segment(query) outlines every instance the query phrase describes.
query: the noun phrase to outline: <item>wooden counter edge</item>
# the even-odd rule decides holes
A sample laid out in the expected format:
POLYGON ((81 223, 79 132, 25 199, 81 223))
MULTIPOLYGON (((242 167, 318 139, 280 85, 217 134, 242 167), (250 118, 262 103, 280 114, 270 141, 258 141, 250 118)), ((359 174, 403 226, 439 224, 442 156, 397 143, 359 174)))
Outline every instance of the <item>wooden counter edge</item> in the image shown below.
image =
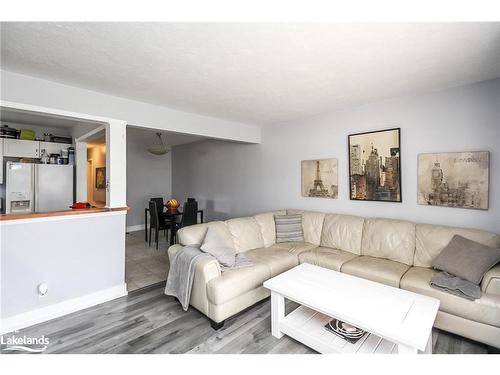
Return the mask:
POLYGON ((95 208, 79 209, 59 211, 45 212, 37 213, 15 214, 4 214, 0 215, 0 221, 8 221, 15 220, 36 218, 51 217, 63 216, 89 214, 94 213, 124 211, 128 211, 130 207, 115 207, 111 208, 95 208))

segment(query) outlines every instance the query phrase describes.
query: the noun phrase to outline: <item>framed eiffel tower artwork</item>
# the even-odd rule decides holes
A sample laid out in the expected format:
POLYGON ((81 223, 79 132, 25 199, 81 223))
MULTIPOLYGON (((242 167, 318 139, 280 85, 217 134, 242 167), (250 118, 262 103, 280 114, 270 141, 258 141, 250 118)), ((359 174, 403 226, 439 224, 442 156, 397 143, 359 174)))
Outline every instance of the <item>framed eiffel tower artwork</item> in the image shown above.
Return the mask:
POLYGON ((338 160, 334 158, 328 159, 304 160, 302 162, 302 196, 306 197, 327 198, 336 199, 338 196, 338 160))

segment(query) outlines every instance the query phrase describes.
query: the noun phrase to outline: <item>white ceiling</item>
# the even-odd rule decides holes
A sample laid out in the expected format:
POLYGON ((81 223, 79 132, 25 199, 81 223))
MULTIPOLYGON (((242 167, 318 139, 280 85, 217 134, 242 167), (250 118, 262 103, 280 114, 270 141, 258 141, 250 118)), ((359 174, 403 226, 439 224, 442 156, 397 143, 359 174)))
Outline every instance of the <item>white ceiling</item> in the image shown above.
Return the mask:
POLYGON ((104 129, 102 130, 97 132, 88 137, 86 137, 85 141, 87 144, 87 146, 101 146, 106 145, 106 133, 104 129))
POLYGON ((157 132, 161 132, 163 142, 167 145, 173 146, 195 142, 203 139, 207 139, 206 137, 170 132, 162 130, 145 128, 141 127, 127 126, 127 136, 130 136, 137 140, 140 139, 149 145, 155 141, 157 132))
POLYGON ((500 23, 380 24, 314 24, 163 23, 2 23, 1 65, 4 69, 143 101, 213 116, 263 125, 292 120, 378 99, 409 93, 440 89, 493 78, 500 76, 500 23))
MULTIPOLYGON (((150 129, 141 127, 127 126, 127 137, 133 138, 133 142, 137 142, 144 145, 144 151, 149 146, 156 142, 156 133, 160 131, 156 129, 150 129)), ((163 143, 170 146, 175 146, 195 142, 206 138, 204 137, 177 133, 165 131, 161 131, 163 143)), ((96 133, 86 139, 87 144, 92 146, 105 144, 105 131, 103 130, 96 133)))
POLYGON ((48 114, 36 112, 32 112, 24 110, 20 110, 9 108, 0 107, 0 120, 4 122, 9 122, 23 124, 56 128, 62 128, 85 127, 89 131, 102 125, 102 123, 91 121, 85 121, 48 114))
MULTIPOLYGON (((0 107, 0 120, 4 123, 45 127, 56 129, 71 129, 78 128, 81 134, 91 131, 102 125, 101 123, 77 120, 70 118, 65 118, 36 112, 22 111, 9 108, 0 107)), ((135 126, 129 124, 127 127, 127 134, 133 137, 147 141, 154 142, 156 132, 161 132, 163 141, 168 145, 173 146, 195 142, 203 139, 207 139, 207 137, 193 135, 135 126)), ((98 145, 105 143, 105 131, 95 133, 86 139, 89 144, 98 145)))

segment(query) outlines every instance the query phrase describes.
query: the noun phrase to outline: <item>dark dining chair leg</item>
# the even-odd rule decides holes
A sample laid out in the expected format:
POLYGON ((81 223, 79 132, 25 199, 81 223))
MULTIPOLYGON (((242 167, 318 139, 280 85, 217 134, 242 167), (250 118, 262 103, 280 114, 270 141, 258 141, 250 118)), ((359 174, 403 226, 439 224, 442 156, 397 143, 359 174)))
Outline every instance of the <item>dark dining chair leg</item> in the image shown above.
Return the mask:
POLYGON ((159 234, 159 230, 160 229, 156 228, 155 235, 156 249, 158 250, 159 234))
POLYGON ((145 209, 145 242, 148 242, 148 226, 147 213, 147 209, 145 209))
POLYGON ((150 226, 149 231, 149 246, 151 246, 152 229, 150 226))

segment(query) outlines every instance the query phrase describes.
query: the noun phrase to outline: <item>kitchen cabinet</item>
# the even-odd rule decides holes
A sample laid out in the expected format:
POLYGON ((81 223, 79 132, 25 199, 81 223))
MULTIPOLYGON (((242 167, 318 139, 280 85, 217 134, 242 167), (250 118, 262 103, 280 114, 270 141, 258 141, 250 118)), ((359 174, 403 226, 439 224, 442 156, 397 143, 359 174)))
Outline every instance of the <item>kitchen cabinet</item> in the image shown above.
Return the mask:
POLYGON ((49 155, 53 153, 57 154, 61 154, 61 150, 63 149, 67 149, 73 145, 65 143, 46 142, 40 141, 39 144, 40 155, 42 154, 42 150, 44 150, 45 149, 47 154, 49 155))
POLYGON ((72 146, 71 144, 63 143, 31 141, 27 140, 11 139, 3 139, 3 156, 6 157, 33 158, 40 158, 43 149, 45 149, 48 155, 53 153, 57 154, 61 154, 61 149, 67 149, 72 146))
POLYGON ((39 158, 39 143, 41 142, 35 141, 24 140, 14 139, 3 139, 3 157, 12 157, 39 158))

